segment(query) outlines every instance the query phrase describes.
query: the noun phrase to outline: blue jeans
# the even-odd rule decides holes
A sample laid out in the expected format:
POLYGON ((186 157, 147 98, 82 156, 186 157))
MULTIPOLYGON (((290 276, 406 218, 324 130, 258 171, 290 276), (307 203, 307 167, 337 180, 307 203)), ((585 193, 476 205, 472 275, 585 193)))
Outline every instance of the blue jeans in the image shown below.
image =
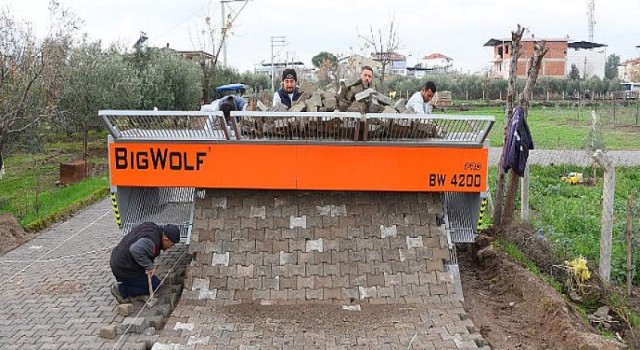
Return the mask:
MULTIPOLYGON (((124 280, 116 278, 119 282, 118 287, 120 293, 124 298, 141 295, 149 295, 148 278, 146 274, 144 274, 139 277, 124 280)), ((155 294, 161 282, 159 278, 154 275, 151 280, 153 289, 155 294)))

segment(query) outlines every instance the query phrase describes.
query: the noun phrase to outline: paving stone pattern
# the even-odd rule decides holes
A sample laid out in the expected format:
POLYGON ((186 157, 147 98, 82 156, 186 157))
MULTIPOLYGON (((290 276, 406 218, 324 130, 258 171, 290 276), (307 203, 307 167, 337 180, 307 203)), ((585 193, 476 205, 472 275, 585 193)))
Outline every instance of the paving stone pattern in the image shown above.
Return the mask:
MULTIPOLYGON (((65 222, 56 225, 20 247, 0 257, 0 349, 112 349, 119 339, 117 349, 144 349, 154 342, 157 336, 130 334, 112 339, 104 339, 99 336, 102 328, 109 325, 122 323, 125 318, 116 313, 117 303, 110 293, 109 288, 114 279, 108 264, 111 249, 117 244, 122 235, 116 224, 110 200, 106 199, 81 212, 65 222)), ((160 277, 180 253, 179 248, 170 254, 162 255, 158 259, 160 277)))
POLYGON ((197 202, 190 249, 194 257, 187 271, 182 299, 152 349, 388 349, 488 349, 454 293, 452 277, 443 264, 449 257, 446 235, 441 224, 442 202, 439 194, 394 193, 259 191, 207 191, 207 195, 197 202))
POLYGON ((453 275, 444 268, 449 255, 445 228, 438 218, 444 216, 441 194, 420 193, 262 191, 208 190, 205 198, 197 200, 190 251, 193 255, 193 261, 187 272, 183 297, 203 305, 209 299, 222 303, 249 302, 266 300, 286 304, 309 300, 333 300, 340 304, 347 300, 363 303, 386 303, 395 298, 430 296, 448 296, 454 293, 453 275))

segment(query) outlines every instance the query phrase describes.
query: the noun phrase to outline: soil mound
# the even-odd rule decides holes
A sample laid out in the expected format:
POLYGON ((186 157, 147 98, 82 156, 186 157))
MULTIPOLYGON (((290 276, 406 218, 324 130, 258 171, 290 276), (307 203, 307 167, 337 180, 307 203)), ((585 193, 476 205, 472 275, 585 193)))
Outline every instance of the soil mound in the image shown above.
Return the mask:
POLYGON ((0 213, 0 256, 12 250, 27 241, 27 237, 16 219, 11 213, 6 212, 4 213, 0 213))

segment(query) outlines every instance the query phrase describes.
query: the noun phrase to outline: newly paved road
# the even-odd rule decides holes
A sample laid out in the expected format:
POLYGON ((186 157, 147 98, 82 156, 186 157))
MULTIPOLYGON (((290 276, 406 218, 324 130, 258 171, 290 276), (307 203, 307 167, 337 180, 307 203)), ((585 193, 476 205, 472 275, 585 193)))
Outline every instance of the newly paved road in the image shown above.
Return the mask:
MULTIPOLYGON (((113 281, 108 262, 111 248, 115 246, 121 237, 115 221, 110 201, 106 199, 80 212, 73 217, 45 231, 27 243, 0 257, 0 349, 120 349, 145 349, 148 343, 153 343, 155 336, 128 334, 110 341, 99 337, 101 327, 115 323, 122 323, 123 318, 115 313, 116 303, 108 288, 113 281)), ((173 249, 184 249, 184 244, 173 249)))

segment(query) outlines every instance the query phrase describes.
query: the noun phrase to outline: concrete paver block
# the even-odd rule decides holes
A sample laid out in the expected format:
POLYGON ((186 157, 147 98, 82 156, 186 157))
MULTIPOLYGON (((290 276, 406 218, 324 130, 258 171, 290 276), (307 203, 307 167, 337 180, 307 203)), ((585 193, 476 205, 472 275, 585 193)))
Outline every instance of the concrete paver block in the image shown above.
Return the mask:
POLYGON ((397 235, 397 227, 396 225, 392 225, 388 227, 384 226, 385 225, 380 225, 380 237, 383 239, 390 237, 396 237, 397 235))
POLYGON ((107 325, 109 326, 105 326, 100 329, 100 337, 108 339, 114 339, 116 336, 116 326, 114 325, 107 325))
POLYGON ((290 216, 290 223, 289 228, 292 229, 297 227, 306 228, 307 228, 307 217, 308 216, 304 215, 300 217, 290 216))
POLYGON ((176 330, 182 330, 193 331, 194 327, 194 323, 189 323, 177 322, 174 327, 173 329, 176 330))
POLYGON ((213 252, 212 262, 212 266, 221 265, 225 266, 229 266, 229 252, 227 252, 222 254, 214 253, 213 252))

